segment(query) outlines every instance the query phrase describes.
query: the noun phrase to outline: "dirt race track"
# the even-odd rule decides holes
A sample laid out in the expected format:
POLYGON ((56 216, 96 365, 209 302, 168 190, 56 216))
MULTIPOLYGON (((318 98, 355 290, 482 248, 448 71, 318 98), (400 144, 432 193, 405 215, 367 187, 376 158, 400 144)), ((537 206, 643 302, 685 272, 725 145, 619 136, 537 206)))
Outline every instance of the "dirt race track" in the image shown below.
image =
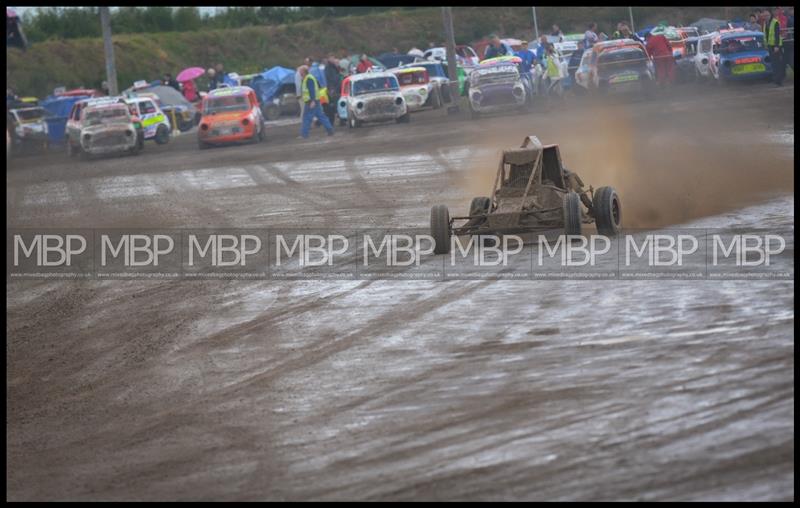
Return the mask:
MULTIPOLYGON (((7 499, 12 500, 424 500, 794 500, 794 281, 784 281, 156 281, 16 281, 7 281, 7 499)), ((676 224, 721 228, 747 226, 794 231, 794 86, 779 89, 762 83, 719 89, 683 89, 673 97, 646 103, 572 101, 565 109, 473 119, 448 117, 440 111, 416 114, 409 125, 386 124, 350 131, 342 128, 331 139, 315 128, 309 141, 296 140, 298 126, 272 128, 265 144, 199 150, 191 133, 162 146, 148 145, 141 156, 81 162, 57 154, 16 160, 7 173, 7 227, 427 227, 430 206, 439 202, 466 213, 470 198, 491 186, 498 149, 518 146, 526 134, 560 144, 565 164, 594 186, 613 185, 622 195, 626 227, 655 228, 676 224)), ((793 272, 793 243, 786 262, 793 272)))

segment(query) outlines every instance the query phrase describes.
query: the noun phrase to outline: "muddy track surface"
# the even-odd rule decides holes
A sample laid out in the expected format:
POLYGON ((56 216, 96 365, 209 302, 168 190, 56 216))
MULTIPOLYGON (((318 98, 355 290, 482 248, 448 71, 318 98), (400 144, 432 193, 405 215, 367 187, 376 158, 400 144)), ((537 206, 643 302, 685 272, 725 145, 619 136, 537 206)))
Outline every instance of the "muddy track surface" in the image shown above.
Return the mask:
MULTIPOLYGON (((7 500, 617 500, 794 500, 794 281, 146 281, 14 281, 7 283, 7 500)), ((566 165, 594 186, 613 185, 622 195, 627 227, 655 229, 677 224, 725 229, 745 226, 794 231, 794 88, 759 84, 716 90, 685 88, 672 97, 649 102, 575 100, 563 109, 554 105, 529 114, 470 119, 449 117, 440 111, 415 114, 410 124, 341 129, 331 139, 315 128, 309 141, 296 140, 298 126, 271 128, 266 143, 199 151, 191 133, 162 146, 148 145, 141 156, 78 162, 57 154, 15 160, 7 174, 7 227, 256 227, 260 228, 427 227, 430 206, 438 202, 465 213, 470 199, 491 187, 498 149, 517 146, 529 133, 559 145, 566 165)), ((793 270, 793 242, 783 263, 793 270)))

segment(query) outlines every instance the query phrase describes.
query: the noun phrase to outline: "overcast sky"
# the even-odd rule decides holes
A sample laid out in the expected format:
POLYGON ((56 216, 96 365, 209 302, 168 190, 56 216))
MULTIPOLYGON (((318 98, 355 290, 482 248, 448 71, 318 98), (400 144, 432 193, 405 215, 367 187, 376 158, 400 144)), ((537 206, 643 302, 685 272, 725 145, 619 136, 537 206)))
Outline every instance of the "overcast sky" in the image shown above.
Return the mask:
MULTIPOLYGON (((198 7, 202 14, 208 13, 211 14, 220 9, 224 9, 227 7, 215 7, 201 6, 203 7, 198 7)), ((16 7, 10 6, 19 16, 23 15, 26 11, 38 9, 40 7, 16 7)), ((112 10, 118 9, 120 7, 111 7, 112 10)), ((65 6, 65 8, 71 8, 74 6, 65 6)))

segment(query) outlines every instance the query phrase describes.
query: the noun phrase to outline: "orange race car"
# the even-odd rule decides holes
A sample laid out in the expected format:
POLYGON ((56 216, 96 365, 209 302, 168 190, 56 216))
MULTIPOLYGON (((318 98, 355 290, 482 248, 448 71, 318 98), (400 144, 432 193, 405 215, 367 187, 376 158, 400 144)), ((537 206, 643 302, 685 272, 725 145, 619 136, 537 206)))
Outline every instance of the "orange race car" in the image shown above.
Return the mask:
POLYGON ((222 144, 246 141, 259 142, 265 139, 265 129, 263 116, 255 92, 250 88, 245 86, 221 88, 211 91, 203 99, 201 109, 202 115, 198 132, 198 144, 201 149, 207 148, 213 144, 222 144))

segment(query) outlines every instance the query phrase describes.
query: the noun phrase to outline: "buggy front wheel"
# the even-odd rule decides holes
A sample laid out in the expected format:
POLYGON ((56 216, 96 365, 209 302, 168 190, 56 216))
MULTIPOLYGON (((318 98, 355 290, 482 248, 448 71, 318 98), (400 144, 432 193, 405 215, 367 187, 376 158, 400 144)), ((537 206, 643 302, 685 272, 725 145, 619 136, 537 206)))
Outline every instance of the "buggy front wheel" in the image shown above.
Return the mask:
POLYGON ((431 208, 430 224, 431 234, 435 242, 434 251, 435 254, 447 254, 450 250, 450 221, 448 208, 444 205, 436 205, 431 208))

